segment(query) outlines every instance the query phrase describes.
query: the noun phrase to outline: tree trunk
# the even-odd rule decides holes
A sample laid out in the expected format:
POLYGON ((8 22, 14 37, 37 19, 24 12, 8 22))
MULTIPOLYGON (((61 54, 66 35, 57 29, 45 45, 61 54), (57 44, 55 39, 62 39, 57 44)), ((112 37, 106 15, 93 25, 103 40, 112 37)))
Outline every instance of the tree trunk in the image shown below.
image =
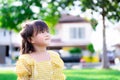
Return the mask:
POLYGON ((102 15, 103 25, 103 51, 102 60, 103 68, 108 69, 109 67, 109 63, 107 53, 106 38, 106 31, 105 20, 104 7, 103 9, 102 15))

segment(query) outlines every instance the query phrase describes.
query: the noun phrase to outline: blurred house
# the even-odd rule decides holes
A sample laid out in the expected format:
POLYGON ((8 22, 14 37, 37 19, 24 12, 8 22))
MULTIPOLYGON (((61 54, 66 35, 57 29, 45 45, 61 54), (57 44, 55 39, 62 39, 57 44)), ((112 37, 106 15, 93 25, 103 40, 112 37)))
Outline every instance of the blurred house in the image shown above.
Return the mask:
POLYGON ((90 39, 92 31, 93 31, 91 26, 89 22, 79 16, 75 16, 71 15, 63 14, 60 19, 58 24, 56 26, 56 35, 53 36, 51 45, 49 46, 51 50, 52 49, 59 49, 63 47, 80 47, 84 49, 86 48, 86 45, 90 43, 90 39))
MULTIPOLYGON (((71 62, 69 63, 74 62, 80 62, 81 57, 82 59, 82 54, 84 54, 88 51, 86 51, 87 49, 87 45, 92 42, 90 42, 90 41, 93 29, 92 28, 90 24, 87 20, 84 19, 79 16, 75 16, 71 15, 63 14, 60 19, 58 24, 57 24, 55 28, 56 30, 56 34, 52 37, 52 41, 49 47, 48 48, 48 49, 52 49, 58 51, 58 52, 63 60, 63 61, 67 63, 68 61, 68 63, 71 62), (77 53, 77 56, 73 56, 69 51, 73 48, 80 48, 82 49, 82 53, 77 53)), ((89 52, 88 53, 89 55, 89 52)))
POLYGON ((114 44, 115 50, 115 57, 119 59, 120 61, 120 43, 119 43, 115 45, 114 44))
POLYGON ((0 41, 0 64, 8 63, 7 62, 9 61, 6 62, 6 60, 7 60, 11 57, 10 52, 12 53, 12 54, 17 52, 19 48, 18 37, 17 39, 17 34, 15 34, 15 33, 4 29, 0 29, 0 38, 1 36, 0 41))
POLYGON ((118 36, 117 34, 118 40, 115 45, 112 46, 115 47, 115 54, 116 58, 118 58, 120 62, 120 36, 119 38, 120 32, 120 22, 116 24, 114 28, 114 29, 118 31, 118 36))

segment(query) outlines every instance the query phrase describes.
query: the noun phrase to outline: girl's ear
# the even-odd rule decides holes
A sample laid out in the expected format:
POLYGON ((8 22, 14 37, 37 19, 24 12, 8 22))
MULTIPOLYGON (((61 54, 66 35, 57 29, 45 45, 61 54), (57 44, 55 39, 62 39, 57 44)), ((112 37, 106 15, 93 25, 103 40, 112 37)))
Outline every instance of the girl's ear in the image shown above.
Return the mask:
POLYGON ((34 39, 35 38, 31 37, 30 42, 33 43, 34 43, 34 39))

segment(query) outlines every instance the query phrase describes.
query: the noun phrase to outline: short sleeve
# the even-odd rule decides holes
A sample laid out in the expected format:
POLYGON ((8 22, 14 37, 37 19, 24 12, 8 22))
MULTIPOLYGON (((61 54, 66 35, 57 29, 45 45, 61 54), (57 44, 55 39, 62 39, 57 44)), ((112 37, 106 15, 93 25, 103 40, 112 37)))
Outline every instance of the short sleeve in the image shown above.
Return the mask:
POLYGON ((66 77, 65 76, 63 72, 64 67, 64 63, 62 59, 60 57, 58 53, 57 53, 56 57, 55 60, 56 58, 56 63, 60 64, 59 65, 59 67, 56 66, 54 72, 55 73, 54 78, 58 79, 59 80, 65 80, 66 77))
POLYGON ((18 60, 16 64, 16 72, 18 77, 17 80, 29 80, 29 79, 31 75, 31 69, 30 65, 27 61, 25 57, 26 56, 21 55, 18 60))
POLYGON ((62 59, 61 59, 59 54, 58 53, 53 51, 53 52, 50 53, 52 57, 53 70, 55 71, 53 71, 54 75, 53 75, 55 79, 60 80, 65 80, 65 76, 63 72, 64 67, 64 63, 62 59))

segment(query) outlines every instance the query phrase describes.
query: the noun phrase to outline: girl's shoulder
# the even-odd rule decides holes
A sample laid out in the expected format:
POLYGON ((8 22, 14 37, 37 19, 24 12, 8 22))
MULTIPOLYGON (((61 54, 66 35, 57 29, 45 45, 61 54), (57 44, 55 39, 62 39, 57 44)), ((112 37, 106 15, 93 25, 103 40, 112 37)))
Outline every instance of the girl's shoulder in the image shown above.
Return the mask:
POLYGON ((49 55, 50 53, 52 63, 62 68, 64 67, 64 63, 59 54, 60 53, 58 53, 54 51, 48 51, 49 55))
POLYGON ((18 61, 20 61, 30 64, 32 63, 32 59, 31 59, 29 54, 21 54, 18 59, 18 61))
POLYGON ((48 52, 51 56, 55 57, 59 57, 59 54, 55 51, 52 50, 48 50, 48 52))
POLYGON ((21 54, 19 57, 19 59, 29 59, 29 54, 21 54))

